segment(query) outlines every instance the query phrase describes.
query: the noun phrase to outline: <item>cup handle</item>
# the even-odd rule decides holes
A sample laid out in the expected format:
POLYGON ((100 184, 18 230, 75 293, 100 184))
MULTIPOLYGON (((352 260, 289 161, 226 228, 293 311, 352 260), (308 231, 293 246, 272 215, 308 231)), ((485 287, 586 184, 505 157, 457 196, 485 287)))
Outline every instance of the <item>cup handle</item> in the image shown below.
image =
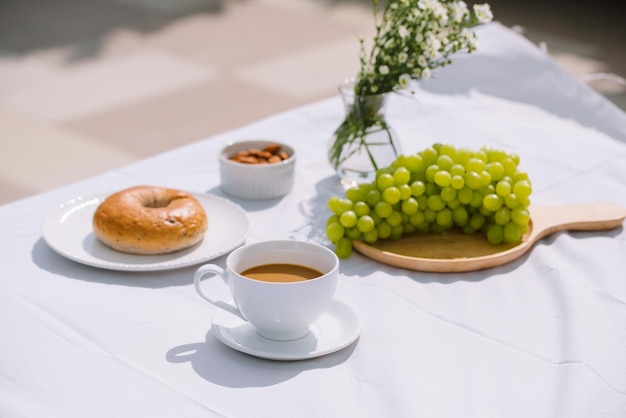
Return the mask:
POLYGON ((206 301, 219 308, 235 315, 247 322, 247 321, 236 307, 220 300, 214 300, 207 296, 200 287, 200 283, 204 276, 212 272, 213 277, 217 276, 221 278, 228 287, 228 281, 226 273, 221 267, 211 264, 207 264, 198 268, 194 275, 194 287, 197 293, 206 301))

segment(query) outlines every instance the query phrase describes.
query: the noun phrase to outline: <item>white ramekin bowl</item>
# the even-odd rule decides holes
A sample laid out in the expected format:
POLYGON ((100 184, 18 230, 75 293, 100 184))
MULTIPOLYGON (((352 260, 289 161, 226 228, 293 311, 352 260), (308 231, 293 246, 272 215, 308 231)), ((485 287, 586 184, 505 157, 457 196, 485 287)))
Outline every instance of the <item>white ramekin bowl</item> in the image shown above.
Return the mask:
POLYGON ((278 198, 283 196, 290 192, 294 183, 294 172, 296 156, 294 150, 291 146, 277 141, 267 140, 248 140, 228 144, 221 151, 218 158, 219 162, 221 182, 221 188, 227 193, 233 196, 253 200, 262 200, 278 198), (242 150, 261 149, 270 144, 281 144, 281 149, 287 153, 289 157, 281 162, 264 164, 247 164, 233 161, 228 158, 242 150))

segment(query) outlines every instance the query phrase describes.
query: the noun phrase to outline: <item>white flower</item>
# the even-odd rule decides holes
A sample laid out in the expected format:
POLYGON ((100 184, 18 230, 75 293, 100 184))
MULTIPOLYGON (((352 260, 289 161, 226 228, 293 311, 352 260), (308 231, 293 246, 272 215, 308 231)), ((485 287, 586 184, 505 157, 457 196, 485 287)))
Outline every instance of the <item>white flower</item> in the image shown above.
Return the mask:
POLYGON ((409 35, 409 32, 406 26, 400 26, 398 29, 398 33, 400 37, 400 38, 404 39, 405 38, 409 35))
POLYGON ((427 67, 422 70, 421 75, 424 80, 428 80, 430 78, 431 74, 431 70, 427 67))
POLYGON ((451 15, 453 20, 458 23, 462 21, 464 19, 468 12, 468 8, 466 3, 462 1, 457 1, 459 2, 454 3, 450 6, 451 10, 451 15))
POLYGON ((441 4, 437 2, 434 6, 433 10, 433 14, 439 21, 442 25, 446 25, 448 21, 448 16, 446 8, 441 4))
POLYGON ((425 56, 422 55, 418 57, 417 62, 420 67, 422 67, 422 68, 427 66, 427 60, 425 56))
POLYGON ((388 66, 386 65, 381 65, 378 70, 381 75, 385 75, 389 74, 390 70, 388 66))
POLYGON ((474 12, 480 24, 482 24, 491 22, 493 18, 493 15, 489 4, 485 3, 486 4, 475 4, 473 7, 474 12))
POLYGON ((406 63, 408 59, 408 54, 405 52, 401 52, 398 56, 398 62, 401 63, 406 63))
POLYGON ((411 78, 409 74, 402 74, 399 79, 399 84, 401 88, 403 88, 407 87, 411 80, 411 78))

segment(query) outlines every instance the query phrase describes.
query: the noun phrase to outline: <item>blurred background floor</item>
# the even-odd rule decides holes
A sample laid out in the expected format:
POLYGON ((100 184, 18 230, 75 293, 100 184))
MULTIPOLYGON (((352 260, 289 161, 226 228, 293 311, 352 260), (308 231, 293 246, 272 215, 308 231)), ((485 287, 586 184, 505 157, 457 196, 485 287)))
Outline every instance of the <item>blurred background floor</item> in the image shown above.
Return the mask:
MULTIPOLYGON (((0 1, 0 205, 21 198, 115 168, 297 106, 335 95, 337 82, 356 73, 358 66, 358 36, 370 37, 373 29, 370 0, 4 0, 0 1)), ((489 0, 497 20, 508 27, 517 26, 531 41, 543 47, 573 75, 584 80, 621 108, 626 110, 626 86, 612 74, 626 76, 625 30, 618 13, 600 0, 582 10, 566 6, 572 2, 489 0), (591 80, 596 74, 603 74, 602 80, 591 80)))

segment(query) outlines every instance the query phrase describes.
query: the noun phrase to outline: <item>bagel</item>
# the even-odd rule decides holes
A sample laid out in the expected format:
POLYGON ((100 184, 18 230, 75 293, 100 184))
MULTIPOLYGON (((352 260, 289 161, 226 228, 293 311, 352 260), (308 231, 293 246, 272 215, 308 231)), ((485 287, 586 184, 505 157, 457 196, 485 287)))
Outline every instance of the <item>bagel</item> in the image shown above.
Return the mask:
POLYGON ((191 247, 202 240, 208 227, 208 220, 202 205, 190 194, 179 190, 149 186, 137 186, 119 191, 108 197, 97 207, 93 217, 93 230, 98 239, 110 248, 124 253, 150 255, 170 253, 191 247))

